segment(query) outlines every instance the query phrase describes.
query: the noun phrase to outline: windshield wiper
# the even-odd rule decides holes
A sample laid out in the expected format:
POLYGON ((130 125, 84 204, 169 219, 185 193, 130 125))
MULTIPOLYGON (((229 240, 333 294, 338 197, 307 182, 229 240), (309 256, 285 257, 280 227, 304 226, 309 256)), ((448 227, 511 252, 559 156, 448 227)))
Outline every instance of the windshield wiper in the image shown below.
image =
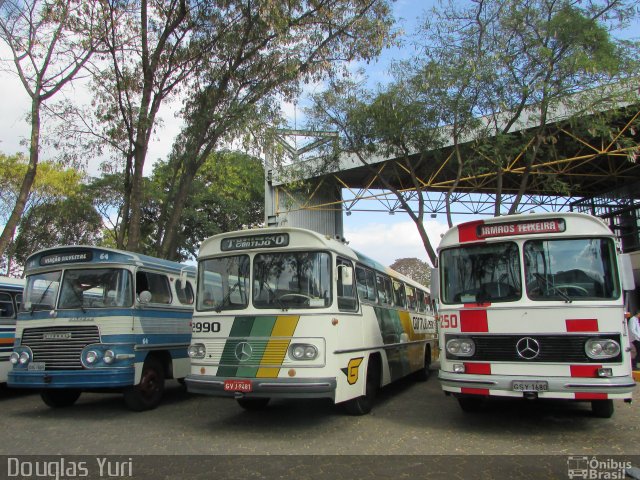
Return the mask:
POLYGON ((274 301, 282 310, 283 311, 287 311, 288 309, 277 296, 273 290, 270 286, 267 281, 262 281, 260 284, 265 286, 270 294, 272 295, 274 301))
POLYGON ((226 295, 225 295, 221 301, 221 302, 214 306, 214 311, 219 314, 228 303, 230 299, 230 297, 235 290, 240 287, 240 282, 238 282, 230 288, 226 295))
POLYGON ((49 289, 54 282, 52 280, 45 289, 38 301, 34 304, 32 304, 32 307, 30 313, 32 316, 36 308, 36 305, 40 305, 47 293, 49 289))
POLYGON ((572 303, 572 299, 567 294, 563 292, 557 287, 550 283, 549 280, 542 275, 538 273, 533 273, 534 276, 544 282, 547 288, 550 292, 553 291, 555 292, 564 299, 566 303, 572 303))

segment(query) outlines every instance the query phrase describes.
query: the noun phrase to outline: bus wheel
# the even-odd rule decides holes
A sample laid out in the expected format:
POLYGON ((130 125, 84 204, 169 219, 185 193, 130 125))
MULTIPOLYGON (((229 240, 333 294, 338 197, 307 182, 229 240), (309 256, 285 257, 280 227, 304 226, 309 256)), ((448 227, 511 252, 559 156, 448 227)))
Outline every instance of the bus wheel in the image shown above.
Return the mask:
POLYGON ((474 413, 480 411, 484 402, 484 399, 480 397, 466 396, 459 396, 457 398, 460 406, 463 411, 467 413, 474 413))
POLYGON ((268 404, 271 398, 238 398, 237 403, 244 409, 250 411, 263 410, 268 404))
POLYGON ((144 361, 141 377, 139 384, 127 388, 124 392, 124 399, 128 408, 134 411, 143 411, 152 409, 158 406, 163 396, 165 379, 163 366, 161 361, 151 355, 144 361))
POLYGON ((372 359, 370 359, 368 364, 367 371, 365 395, 346 401, 344 405, 346 412, 351 415, 364 415, 370 413, 375 399, 380 386, 380 376, 378 363, 372 359))
POLYGON ((597 417, 602 418, 611 418, 614 412, 614 407, 613 400, 595 400, 591 401, 591 405, 593 414, 597 417))
POLYGON ((46 405, 53 408, 59 408, 72 406, 77 401, 81 394, 80 390, 64 389, 49 389, 41 392, 41 398, 46 405))
POLYGON ((427 345, 425 349, 425 355, 423 368, 417 371, 415 375, 416 380, 424 382, 428 380, 430 375, 431 355, 430 345, 427 345))

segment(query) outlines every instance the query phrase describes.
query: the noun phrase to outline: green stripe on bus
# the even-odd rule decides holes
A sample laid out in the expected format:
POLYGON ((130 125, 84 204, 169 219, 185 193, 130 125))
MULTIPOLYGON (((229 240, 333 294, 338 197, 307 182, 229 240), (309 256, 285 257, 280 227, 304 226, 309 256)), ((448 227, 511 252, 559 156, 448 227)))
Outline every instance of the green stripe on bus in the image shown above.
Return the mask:
MULTIPOLYGON (((250 333, 250 338, 270 337, 277 318, 276 316, 261 316, 256 318, 250 333)), ((259 366, 246 367, 238 366, 236 374, 236 377, 255 378, 258 370, 259 366)), ((253 347, 252 358, 251 364, 259 365, 264 355, 268 343, 264 343, 261 348, 253 347)))
POLYGON ((233 377, 237 376, 238 366, 239 362, 235 356, 235 349, 238 343, 245 340, 251 333, 256 317, 244 316, 235 318, 229 336, 230 338, 226 341, 221 358, 221 363, 231 363, 231 365, 220 366, 217 372, 217 376, 226 377, 233 377))

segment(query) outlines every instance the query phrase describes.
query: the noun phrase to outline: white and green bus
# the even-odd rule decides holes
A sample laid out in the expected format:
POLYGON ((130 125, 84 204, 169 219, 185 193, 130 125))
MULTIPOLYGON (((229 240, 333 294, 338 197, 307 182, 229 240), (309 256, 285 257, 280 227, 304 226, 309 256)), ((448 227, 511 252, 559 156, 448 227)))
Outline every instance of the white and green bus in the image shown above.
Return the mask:
POLYGON ((428 288, 354 251, 341 241, 307 230, 295 228, 267 228, 241 231, 213 236, 202 243, 198 260, 198 288, 190 349, 191 372, 186 379, 189 392, 234 397, 244 409, 264 408, 271 398, 330 398, 336 403, 343 403, 350 414, 365 414, 370 411, 377 389, 411 373, 426 380, 437 340, 436 325, 428 288))

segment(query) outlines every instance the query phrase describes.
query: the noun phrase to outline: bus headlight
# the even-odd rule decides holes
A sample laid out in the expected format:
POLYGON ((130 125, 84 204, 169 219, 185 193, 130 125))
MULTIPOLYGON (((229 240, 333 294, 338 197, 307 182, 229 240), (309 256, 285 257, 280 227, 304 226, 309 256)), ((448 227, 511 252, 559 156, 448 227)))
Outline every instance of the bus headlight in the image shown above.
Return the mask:
POLYGON ((99 359, 99 354, 98 352, 93 350, 89 350, 86 354, 85 356, 85 360, 87 364, 92 365, 96 363, 99 359))
POLYGON ((106 350, 104 353, 103 360, 105 364, 112 364, 115 360, 115 353, 111 350, 106 350))
POLYGON ((593 359, 604 359, 616 357, 620 354, 620 344, 614 340, 610 339, 592 338, 587 341, 585 345, 585 352, 587 356, 593 359))
POLYGON ((205 357, 206 352, 206 348, 204 344, 196 343, 198 344, 193 344, 189 346, 188 353, 189 357, 192 358, 200 359, 205 357))
POLYGON ((18 360, 21 365, 23 365, 27 364, 30 360, 30 356, 28 352, 27 351, 23 351, 19 354, 19 358, 18 360))
POLYGON ((472 339, 468 338, 451 338, 446 343, 446 350, 449 354, 460 357, 472 357, 475 353, 475 343, 472 339))
POLYGON ((292 344, 289 349, 289 353, 290 357, 296 360, 313 360, 317 358, 318 354, 318 350, 314 345, 308 344, 292 344))
POLYGON ((19 363, 20 355, 16 352, 12 352, 9 359, 11 364, 14 365, 18 364, 19 363))

